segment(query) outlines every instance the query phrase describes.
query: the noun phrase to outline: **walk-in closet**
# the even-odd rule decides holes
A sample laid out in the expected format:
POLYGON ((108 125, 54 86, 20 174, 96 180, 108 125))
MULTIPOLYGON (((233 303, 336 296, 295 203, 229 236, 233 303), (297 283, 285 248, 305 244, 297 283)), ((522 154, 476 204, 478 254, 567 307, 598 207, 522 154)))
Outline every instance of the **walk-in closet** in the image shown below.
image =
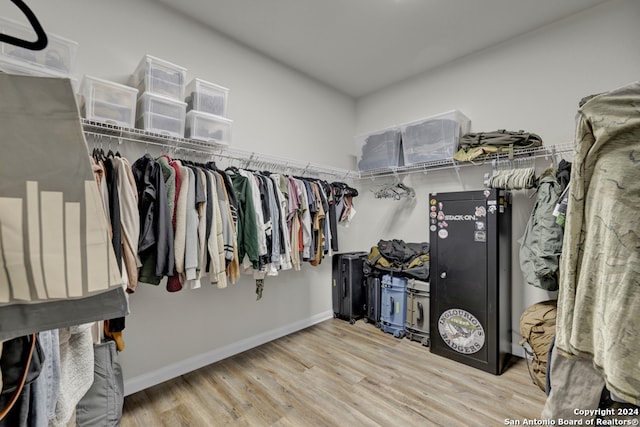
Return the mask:
POLYGON ((635 0, 487 0, 475 1, 355 0, 351 1, 147 0, 79 1, 1 0, 0 9, 0 426, 378 426, 637 425, 640 419, 640 251, 638 165, 640 157, 640 3, 635 0))

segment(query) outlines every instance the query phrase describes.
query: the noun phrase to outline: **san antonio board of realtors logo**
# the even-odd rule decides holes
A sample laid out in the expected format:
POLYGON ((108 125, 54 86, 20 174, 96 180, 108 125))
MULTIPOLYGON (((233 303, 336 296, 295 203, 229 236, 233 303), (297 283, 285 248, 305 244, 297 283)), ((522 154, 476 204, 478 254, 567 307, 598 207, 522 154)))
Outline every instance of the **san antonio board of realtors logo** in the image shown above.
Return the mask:
POLYGON ((477 352, 483 347, 485 340, 485 333, 483 328, 477 318, 467 311, 460 309, 449 309, 441 314, 438 323, 438 329, 441 336, 445 343, 451 348, 459 353, 468 354, 472 354, 477 352))

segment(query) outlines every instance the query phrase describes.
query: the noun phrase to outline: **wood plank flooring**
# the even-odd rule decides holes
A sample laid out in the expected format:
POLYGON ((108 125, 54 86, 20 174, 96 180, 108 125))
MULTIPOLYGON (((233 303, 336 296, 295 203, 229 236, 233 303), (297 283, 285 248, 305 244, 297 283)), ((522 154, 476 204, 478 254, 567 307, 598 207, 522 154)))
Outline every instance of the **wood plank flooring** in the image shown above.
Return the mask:
POLYGON ((181 426, 343 426, 490 426, 505 425, 505 419, 518 420, 539 418, 545 399, 544 393, 531 383, 525 360, 514 357, 504 374, 496 376, 430 353, 428 348, 407 339, 398 339, 377 329, 373 325, 358 321, 354 326, 343 320, 332 319, 169 381, 126 397, 122 427, 181 426))

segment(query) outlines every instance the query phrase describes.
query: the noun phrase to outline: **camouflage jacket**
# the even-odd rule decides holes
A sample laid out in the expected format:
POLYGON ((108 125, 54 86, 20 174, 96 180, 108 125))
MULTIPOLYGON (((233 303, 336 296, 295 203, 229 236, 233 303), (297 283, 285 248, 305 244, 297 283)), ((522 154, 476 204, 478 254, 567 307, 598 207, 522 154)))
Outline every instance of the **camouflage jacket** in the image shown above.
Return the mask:
POLYGON ((602 374, 610 391, 636 405, 640 403, 640 339, 640 236, 640 81, 592 98, 578 110, 575 140, 576 144, 571 174, 571 181, 560 270, 556 345, 564 356, 592 359, 595 366, 602 374))

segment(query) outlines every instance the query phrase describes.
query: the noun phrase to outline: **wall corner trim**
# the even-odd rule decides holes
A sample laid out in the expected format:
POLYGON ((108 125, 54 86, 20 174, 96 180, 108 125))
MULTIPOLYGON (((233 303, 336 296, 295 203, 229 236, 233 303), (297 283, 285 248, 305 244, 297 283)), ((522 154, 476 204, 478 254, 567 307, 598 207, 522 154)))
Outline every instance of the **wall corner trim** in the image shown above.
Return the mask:
POLYGON ((256 335, 208 352, 194 356, 145 374, 124 380, 124 396, 129 395, 185 374, 266 343, 291 333, 304 329, 333 317, 333 311, 329 310, 278 328, 256 335))

